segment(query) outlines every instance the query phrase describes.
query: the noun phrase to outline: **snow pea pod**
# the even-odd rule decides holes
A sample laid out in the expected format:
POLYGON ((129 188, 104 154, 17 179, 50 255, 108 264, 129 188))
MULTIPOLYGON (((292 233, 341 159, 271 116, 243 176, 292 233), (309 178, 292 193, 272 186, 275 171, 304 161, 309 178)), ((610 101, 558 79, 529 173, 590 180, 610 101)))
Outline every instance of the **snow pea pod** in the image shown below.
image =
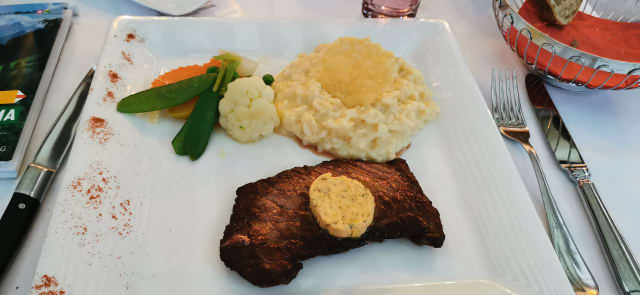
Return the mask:
MULTIPOLYGON (((218 120, 219 116, 218 105, 222 96, 210 89, 200 95, 195 107, 185 124, 184 139, 180 139, 182 131, 177 134, 176 139, 183 140, 183 148, 192 160, 198 159, 206 149, 214 127, 218 120)), ((179 151, 180 149, 174 146, 174 150, 179 151)))
POLYGON ((187 153, 184 148, 184 140, 187 128, 187 126, 189 123, 189 119, 187 119, 187 121, 183 125, 177 134, 172 141, 172 146, 174 150, 175 153, 179 155, 187 155, 187 153))
MULTIPOLYGON (((213 129, 219 118, 219 112, 218 105, 224 94, 228 85, 233 78, 235 71, 239 64, 239 61, 235 59, 229 59, 224 61, 220 68, 218 74, 223 78, 217 80, 214 84, 213 89, 209 89, 201 93, 197 102, 185 125, 184 137, 182 147, 192 160, 198 159, 204 152, 210 139, 213 129)), ((178 150, 174 144, 174 149, 177 153, 181 151, 177 141, 178 150)), ((176 137, 178 141, 182 141, 180 131, 176 137)))
POLYGON ((117 108, 117 112, 128 113, 134 113, 147 112, 165 109, 184 103, 198 95, 207 89, 210 89, 217 77, 217 73, 210 73, 197 76, 174 83, 150 89, 127 96, 118 103, 117 108))

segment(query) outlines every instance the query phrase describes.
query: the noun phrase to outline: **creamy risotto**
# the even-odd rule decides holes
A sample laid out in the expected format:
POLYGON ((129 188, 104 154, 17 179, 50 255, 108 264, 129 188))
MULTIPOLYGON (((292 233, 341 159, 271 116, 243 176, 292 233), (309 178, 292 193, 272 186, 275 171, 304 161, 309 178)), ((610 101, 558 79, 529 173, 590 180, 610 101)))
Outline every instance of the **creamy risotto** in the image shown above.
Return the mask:
POLYGON ((370 160, 381 162, 390 160, 396 157, 396 153, 410 144, 410 138, 428 122, 436 118, 439 111, 438 107, 432 99, 432 94, 425 84, 421 73, 402 59, 367 39, 345 37, 328 44, 319 45, 311 54, 302 54, 278 74, 273 85, 275 92, 275 104, 281 123, 277 131, 283 134, 297 137, 306 145, 315 145, 319 151, 326 151, 343 158, 370 160))

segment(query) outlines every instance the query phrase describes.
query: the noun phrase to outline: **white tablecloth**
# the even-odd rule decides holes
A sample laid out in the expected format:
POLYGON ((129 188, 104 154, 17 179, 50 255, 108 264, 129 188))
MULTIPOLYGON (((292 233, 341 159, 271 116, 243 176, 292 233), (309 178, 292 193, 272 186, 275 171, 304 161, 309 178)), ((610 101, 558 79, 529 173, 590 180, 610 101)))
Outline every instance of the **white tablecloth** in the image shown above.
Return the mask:
MULTIPOLYGON (((640 91, 612 92, 570 93, 556 89, 549 90, 592 172, 593 178, 609 210, 636 256, 640 258, 640 193, 635 185, 638 177, 635 168, 640 166, 640 117, 635 115, 640 109, 640 91)), ((113 18, 119 15, 157 15, 156 12, 127 0, 76 0, 69 0, 77 9, 78 14, 71 29, 25 159, 32 158, 48 129, 79 81, 92 63, 98 60, 106 33, 113 18)), ((449 23, 461 47, 463 54, 486 101, 490 101, 490 71, 492 67, 505 69, 515 68, 520 71, 520 82, 524 77, 524 69, 502 40, 497 30, 489 0, 423 0, 417 16, 421 18, 441 18, 449 23)), ((614 294, 618 292, 605 260, 574 185, 563 171, 558 168, 531 111, 527 109, 525 114, 532 130, 532 143, 538 152, 552 191, 577 244, 596 278, 602 294, 614 294)), ((246 17, 361 18, 359 0, 212 0, 219 6, 202 12, 197 16, 246 17)), ((22 249, 0 284, 0 294, 27 294, 30 290, 33 276, 57 196, 51 194, 44 204, 22 249)), ((544 212, 537 184, 527 155, 519 145, 505 141, 539 215, 544 219, 544 212)), ((5 208, 15 185, 14 180, 0 180, 0 210, 5 208)))

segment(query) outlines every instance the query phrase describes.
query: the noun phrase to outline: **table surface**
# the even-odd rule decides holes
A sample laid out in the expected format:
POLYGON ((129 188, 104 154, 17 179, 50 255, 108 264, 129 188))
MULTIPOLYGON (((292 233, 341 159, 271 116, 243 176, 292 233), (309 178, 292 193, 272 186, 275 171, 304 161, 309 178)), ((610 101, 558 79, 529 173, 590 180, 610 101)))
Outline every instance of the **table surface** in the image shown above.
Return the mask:
MULTIPOLYGON (((636 190, 637 174, 634 168, 640 166, 640 137, 636 135, 640 127, 640 117, 635 115, 640 108, 640 90, 573 93, 550 87, 549 91, 590 168, 592 175, 606 205, 636 256, 640 258, 640 193, 636 190)), ((69 0, 78 12, 66 42, 34 133, 24 159, 32 158, 50 126, 77 84, 91 64, 96 63, 101 53, 105 36, 113 19, 120 15, 158 15, 158 13, 128 0, 69 0)), ((448 22, 461 48, 463 54, 486 101, 490 101, 490 68, 517 69, 520 81, 524 81, 525 69, 505 44, 496 27, 489 1, 465 0, 428 0, 421 3, 417 18, 439 18, 448 22)), ((614 294, 618 291, 574 184, 557 165, 537 124, 529 124, 532 132, 531 141, 538 153, 549 184, 572 235, 597 281, 602 294, 614 294)), ((197 16, 243 17, 336 18, 362 18, 359 0, 212 0, 216 7, 200 12, 197 16)), ((56 197, 51 194, 43 205, 30 233, 15 261, 0 283, 0 294, 29 294, 33 276, 40 254, 56 197)), ((544 210, 536 180, 528 156, 518 144, 505 140, 522 180, 541 219, 545 223, 544 210)), ((15 186, 15 180, 0 180, 0 210, 5 209, 15 186)), ((527 122, 536 123, 533 111, 525 108, 527 122)))

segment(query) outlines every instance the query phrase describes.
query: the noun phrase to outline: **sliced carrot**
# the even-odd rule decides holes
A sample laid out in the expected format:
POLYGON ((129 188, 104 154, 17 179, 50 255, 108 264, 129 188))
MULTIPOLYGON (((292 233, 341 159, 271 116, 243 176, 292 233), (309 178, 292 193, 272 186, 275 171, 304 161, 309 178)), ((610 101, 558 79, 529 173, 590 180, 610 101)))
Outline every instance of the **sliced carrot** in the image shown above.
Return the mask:
POLYGON ((185 66, 174 69, 159 76, 152 82, 151 88, 173 83, 189 78, 206 73, 207 68, 215 66, 220 66, 221 62, 213 57, 211 60, 206 63, 202 65, 193 65, 185 66))
POLYGON ((172 117, 179 119, 187 119, 191 113, 198 99, 197 95, 196 97, 182 104, 167 109, 167 113, 172 117))
MULTIPOLYGON (((153 88, 173 83, 199 75, 206 73, 207 68, 221 65, 220 61, 213 58, 206 63, 201 65, 193 65, 185 66, 174 69, 159 76, 153 81, 151 87, 153 88)), ((191 100, 185 103, 168 109, 168 114, 173 117, 181 119, 188 118, 196 103, 198 96, 191 100)))

